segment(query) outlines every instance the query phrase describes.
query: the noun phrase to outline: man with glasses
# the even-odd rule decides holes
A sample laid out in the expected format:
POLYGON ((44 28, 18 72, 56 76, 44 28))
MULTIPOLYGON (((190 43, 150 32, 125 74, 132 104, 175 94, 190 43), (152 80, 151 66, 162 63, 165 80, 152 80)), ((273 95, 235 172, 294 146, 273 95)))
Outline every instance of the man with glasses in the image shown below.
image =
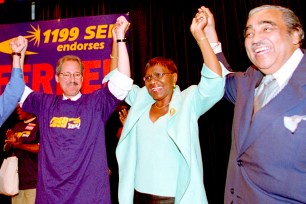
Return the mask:
POLYGON ((102 88, 95 91, 91 94, 83 94, 80 92, 82 85, 84 68, 82 62, 79 57, 72 55, 68 55, 59 59, 56 65, 56 71, 55 80, 60 86, 63 92, 62 96, 53 95, 35 92, 29 94, 25 93, 22 100, 26 97, 22 107, 24 111, 33 113, 37 116, 40 126, 40 142, 39 165, 36 203, 110 203, 110 190, 106 152, 105 145, 105 133, 104 126, 109 117, 120 101, 124 99, 131 88, 132 82, 130 78, 130 70, 128 53, 124 39, 126 29, 129 25, 128 21, 122 16, 117 19, 115 26, 116 36, 118 40, 117 47, 120 54, 118 60, 118 67, 114 74, 110 76, 107 85, 102 88))

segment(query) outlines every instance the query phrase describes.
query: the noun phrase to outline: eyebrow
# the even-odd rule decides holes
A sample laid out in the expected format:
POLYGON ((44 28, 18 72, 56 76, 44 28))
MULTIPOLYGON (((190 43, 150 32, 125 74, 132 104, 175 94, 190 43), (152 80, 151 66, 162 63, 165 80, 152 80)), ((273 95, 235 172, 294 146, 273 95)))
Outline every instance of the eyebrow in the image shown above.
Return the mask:
MULTIPOLYGON (((277 26, 277 24, 275 22, 266 20, 262 20, 264 21, 260 21, 259 24, 259 25, 268 24, 272 25, 273 26, 277 26)), ((244 30, 250 29, 254 26, 250 25, 248 26, 246 26, 244 30)))
MULTIPOLYGON (((264 21, 261 21, 260 20, 259 25, 268 24, 269 24, 274 27, 278 25, 275 23, 275 22, 267 20, 262 20, 264 21)), ((245 34, 247 30, 252 29, 253 26, 251 25, 247 26, 246 26, 244 30, 244 32, 245 34)))
POLYGON ((68 71, 66 72, 59 72, 62 73, 67 73, 72 74, 81 73, 83 72, 76 72, 72 73, 68 71))

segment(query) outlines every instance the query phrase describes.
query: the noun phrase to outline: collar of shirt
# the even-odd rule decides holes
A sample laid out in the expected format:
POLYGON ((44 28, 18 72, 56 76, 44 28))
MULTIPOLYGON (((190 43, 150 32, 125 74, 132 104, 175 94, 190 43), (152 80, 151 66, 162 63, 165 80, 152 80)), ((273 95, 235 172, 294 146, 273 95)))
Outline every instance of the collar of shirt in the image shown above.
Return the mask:
POLYGON ((80 91, 77 95, 71 98, 66 97, 63 93, 63 100, 71 99, 69 100, 74 101, 78 100, 81 96, 82 95, 80 91))
POLYGON ((303 57, 303 53, 301 49, 297 49, 287 61, 278 71, 271 75, 273 75, 273 76, 277 81, 281 89, 287 84, 293 73, 296 69, 303 57))

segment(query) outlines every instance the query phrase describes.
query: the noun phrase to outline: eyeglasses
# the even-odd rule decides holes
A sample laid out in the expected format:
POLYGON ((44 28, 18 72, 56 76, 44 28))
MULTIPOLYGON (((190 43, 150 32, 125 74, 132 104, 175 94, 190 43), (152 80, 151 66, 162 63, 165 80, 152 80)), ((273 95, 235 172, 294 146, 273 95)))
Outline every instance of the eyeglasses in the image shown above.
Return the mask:
POLYGON ((62 76, 64 80, 68 80, 72 77, 70 76, 73 76, 75 80, 76 78, 77 80, 81 78, 82 77, 82 73, 78 72, 77 72, 73 74, 72 74, 68 72, 63 72, 59 74, 63 75, 62 76))
POLYGON ((145 82, 149 82, 153 79, 155 79, 155 80, 163 78, 166 74, 174 74, 172 73, 168 73, 158 72, 154 72, 150 75, 144 76, 143 79, 145 82))

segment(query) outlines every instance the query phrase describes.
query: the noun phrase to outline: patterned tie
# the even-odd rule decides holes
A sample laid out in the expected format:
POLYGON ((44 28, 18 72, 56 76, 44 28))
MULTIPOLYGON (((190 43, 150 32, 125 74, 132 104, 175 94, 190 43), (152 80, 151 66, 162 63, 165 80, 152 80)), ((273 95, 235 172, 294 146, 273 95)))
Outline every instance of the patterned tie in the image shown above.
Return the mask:
POLYGON ((255 92, 254 105, 254 113, 255 113, 261 108, 264 106, 275 96, 272 95, 278 92, 279 86, 276 79, 271 75, 266 75, 262 80, 262 81, 258 88, 256 94, 255 92))

